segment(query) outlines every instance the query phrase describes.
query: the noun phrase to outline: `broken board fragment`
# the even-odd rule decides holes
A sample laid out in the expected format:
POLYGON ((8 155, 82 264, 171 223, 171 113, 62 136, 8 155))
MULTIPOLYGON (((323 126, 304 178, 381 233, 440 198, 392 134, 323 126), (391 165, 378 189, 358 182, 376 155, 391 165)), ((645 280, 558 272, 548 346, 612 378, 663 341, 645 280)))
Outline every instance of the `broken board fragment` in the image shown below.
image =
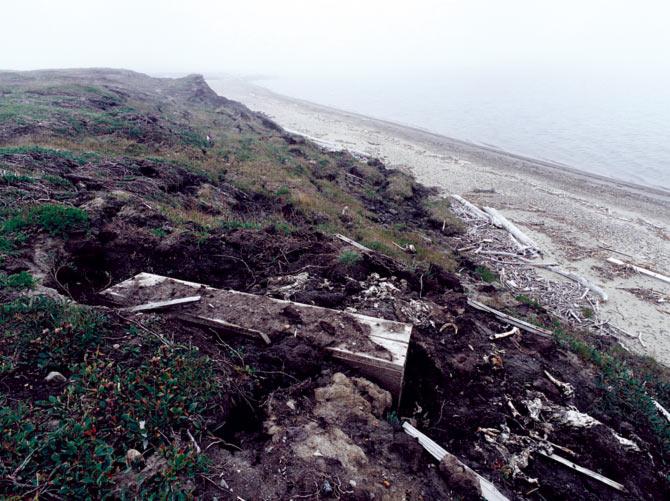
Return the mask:
MULTIPOLYGON (((100 293, 111 301, 124 306, 175 301, 175 297, 195 297, 194 292, 201 296, 201 300, 185 304, 173 313, 176 317, 185 321, 215 328, 225 332, 253 337, 269 344, 274 333, 300 335, 307 338, 325 333, 330 341, 322 345, 334 358, 342 361, 385 388, 399 401, 403 385, 404 371, 412 329, 412 325, 378 318, 235 291, 217 289, 201 284, 148 273, 141 273, 100 293), (281 313, 289 308, 300 320, 288 333, 286 329, 290 321, 281 313)), ((317 345, 321 342, 313 339, 317 345)))
POLYGON ((254 329, 246 328, 220 319, 202 316, 203 315, 185 315, 184 319, 192 323, 211 327, 235 334, 239 334, 254 337, 259 337, 267 344, 271 344, 271 340, 267 334, 261 331, 254 329))
POLYGON ((520 328, 528 332, 541 336, 550 338, 554 336, 551 331, 533 325, 523 320, 513 317, 484 304, 469 298, 467 301, 470 306, 478 310, 490 313, 512 325, 520 328))
POLYGON ((497 489, 494 484, 470 468, 461 461, 424 434, 407 422, 403 422, 403 430, 410 436, 417 439, 422 447, 436 459, 441 462, 445 457, 449 456, 456 460, 465 470, 475 475, 479 481, 482 497, 488 501, 508 501, 508 498, 497 489))
POLYGON ((201 296, 191 296, 189 297, 179 298, 170 300, 153 302, 143 304, 127 308, 127 311, 132 312, 138 312, 158 310, 180 305, 193 303, 201 300, 201 296))
POLYGON ((613 488, 622 492, 626 492, 625 486, 600 474, 589 469, 578 465, 575 463, 556 454, 549 454, 539 450, 537 452, 542 455, 566 466, 585 475, 597 480, 613 488))

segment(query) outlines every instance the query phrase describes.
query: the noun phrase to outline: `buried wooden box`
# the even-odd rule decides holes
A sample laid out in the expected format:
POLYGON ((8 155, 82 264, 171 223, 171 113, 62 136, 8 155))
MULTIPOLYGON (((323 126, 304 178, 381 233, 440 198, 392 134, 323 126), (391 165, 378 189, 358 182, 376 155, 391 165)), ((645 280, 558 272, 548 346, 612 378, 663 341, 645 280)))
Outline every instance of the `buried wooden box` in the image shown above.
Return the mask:
POLYGON ((152 311, 173 308, 177 317, 190 322, 209 326, 225 332, 253 337, 271 344, 271 333, 278 332, 304 336, 311 342, 320 345, 335 358, 354 368, 389 391, 398 402, 401 394, 412 325, 368 316, 235 291, 218 289, 201 284, 148 273, 142 273, 100 292, 105 298, 133 312, 152 311), (286 312, 299 319, 298 325, 292 325, 286 319, 286 312))

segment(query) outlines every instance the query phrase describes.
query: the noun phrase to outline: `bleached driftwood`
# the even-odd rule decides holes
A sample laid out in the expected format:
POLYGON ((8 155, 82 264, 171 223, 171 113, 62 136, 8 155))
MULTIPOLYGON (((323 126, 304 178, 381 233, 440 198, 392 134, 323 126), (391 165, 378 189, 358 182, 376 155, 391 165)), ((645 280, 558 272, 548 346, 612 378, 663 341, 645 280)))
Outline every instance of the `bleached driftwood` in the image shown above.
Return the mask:
POLYGON ((370 253, 374 252, 372 250, 353 240, 341 234, 337 233, 337 234, 333 235, 340 240, 352 246, 365 253, 370 253))
POLYGON ((535 326, 525 321, 506 314, 472 299, 468 299, 468 304, 476 309, 490 313, 503 320, 522 329, 537 335, 548 337, 552 337, 552 332, 548 330, 535 326))
POLYGON ((506 501, 509 499, 496 488, 494 484, 473 470, 434 441, 407 422, 403 422, 403 430, 410 436, 417 439, 422 447, 436 459, 441 461, 448 456, 460 464, 468 472, 476 476, 480 483, 481 495, 488 501, 506 501))
POLYGON ((583 277, 572 272, 567 271, 557 267, 558 266, 550 266, 545 268, 546 269, 569 279, 578 283, 585 288, 593 292, 599 296, 604 302, 608 301, 608 296, 606 292, 600 287, 594 284, 590 281, 583 277))
POLYGON ((588 476, 622 492, 626 492, 625 486, 604 476, 584 467, 580 466, 569 460, 555 454, 548 454, 538 449, 538 453, 583 474, 588 476))
POLYGON ((655 278, 662 281, 666 283, 670 283, 670 277, 661 274, 626 262, 620 260, 612 257, 611 257, 606 260, 613 264, 630 268, 641 274, 655 278))
POLYGON ((126 311, 133 312, 137 312, 157 310, 185 304, 188 304, 200 301, 202 296, 196 295, 198 296, 193 296, 162 301, 152 302, 139 305, 127 308, 126 311))
POLYGON ((528 236, 495 209, 490 207, 484 207, 483 210, 489 217, 492 224, 500 228, 504 229, 514 237, 518 242, 539 253, 541 252, 538 245, 528 236))
POLYGON ((453 194, 450 196, 464 206, 469 213, 473 216, 479 219, 486 220, 484 221, 490 222, 489 216, 484 212, 473 204, 466 200, 460 196, 455 194, 453 194))
POLYGON ((669 412, 659 403, 654 399, 652 399, 653 404, 666 419, 669 423, 670 421, 670 412, 669 412))

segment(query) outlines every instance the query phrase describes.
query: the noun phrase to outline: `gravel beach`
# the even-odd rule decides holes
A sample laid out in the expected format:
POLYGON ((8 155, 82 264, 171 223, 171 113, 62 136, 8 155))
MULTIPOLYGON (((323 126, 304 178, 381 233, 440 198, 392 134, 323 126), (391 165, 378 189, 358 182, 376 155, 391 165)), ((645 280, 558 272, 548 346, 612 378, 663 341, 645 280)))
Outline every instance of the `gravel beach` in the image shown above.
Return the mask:
POLYGON ((233 78, 208 78, 208 84, 221 95, 241 102, 254 110, 264 113, 288 130, 305 136, 329 148, 344 149, 382 159, 388 166, 409 171, 423 184, 438 187, 446 193, 455 193, 480 206, 484 205, 498 209, 538 243, 548 258, 602 286, 609 295, 609 302, 602 304, 602 318, 631 334, 619 340, 630 349, 653 357, 663 364, 670 366, 670 284, 634 273, 622 273, 606 262, 607 257, 615 257, 670 276, 670 191, 639 186, 584 173, 568 167, 452 139, 423 130, 371 118, 279 95, 261 87, 233 78))

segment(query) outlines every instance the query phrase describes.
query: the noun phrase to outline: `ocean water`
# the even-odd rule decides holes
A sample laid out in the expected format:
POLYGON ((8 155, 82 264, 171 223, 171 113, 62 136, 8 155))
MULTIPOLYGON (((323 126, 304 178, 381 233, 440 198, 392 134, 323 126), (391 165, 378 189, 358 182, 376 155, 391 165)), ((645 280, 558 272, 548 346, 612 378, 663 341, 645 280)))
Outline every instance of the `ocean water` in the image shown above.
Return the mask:
POLYGON ((256 83, 278 93, 341 109, 417 127, 458 139, 494 147, 535 158, 558 162, 577 169, 644 185, 670 189, 670 73, 662 75, 632 71, 628 73, 581 71, 526 71, 515 69, 490 71, 466 70, 398 75, 264 78, 256 83))

